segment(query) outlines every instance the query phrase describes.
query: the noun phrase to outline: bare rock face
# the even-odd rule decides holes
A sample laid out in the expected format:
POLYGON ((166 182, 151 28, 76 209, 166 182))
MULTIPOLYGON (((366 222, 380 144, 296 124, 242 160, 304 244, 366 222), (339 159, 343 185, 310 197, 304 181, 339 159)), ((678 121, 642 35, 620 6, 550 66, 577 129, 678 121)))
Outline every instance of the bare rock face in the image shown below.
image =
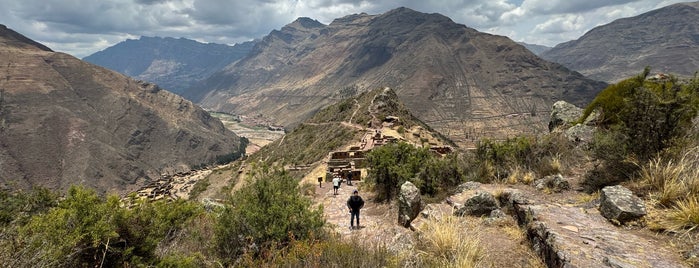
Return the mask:
POLYGON ((300 19, 272 32, 256 45, 248 56, 186 91, 183 95, 209 109, 240 114, 259 113, 269 117, 279 124, 293 127, 323 107, 341 98, 346 93, 356 94, 384 86, 393 88, 401 100, 420 120, 460 145, 467 145, 481 137, 510 137, 514 134, 545 132, 551 105, 557 100, 565 100, 578 105, 589 102, 606 84, 588 79, 559 65, 543 60, 508 38, 479 32, 438 14, 425 14, 405 8, 399 8, 380 15, 357 14, 337 19, 327 26, 305 18, 300 19))
POLYGON ((601 193, 599 210, 602 216, 615 223, 623 223, 641 218, 642 217, 647 214, 643 201, 632 193, 629 189, 619 185, 614 186, 608 186, 603 188, 601 193))
POLYGON ((398 196, 398 223, 405 227, 409 227, 412 220, 414 220, 419 214, 422 208, 422 203, 419 190, 415 185, 408 181, 406 181, 400 188, 400 192, 398 196))
POLYGON ((699 3, 695 2, 675 4, 645 13, 634 17, 619 19, 608 24, 597 27, 585 33, 580 39, 560 44, 540 55, 545 59, 560 63, 591 78, 613 83, 637 74, 643 70, 645 66, 650 66, 655 72, 671 73, 683 76, 693 76, 699 67, 699 3))
POLYGON ((473 196, 468 199, 464 202, 463 206, 454 211, 454 215, 461 216, 467 215, 478 216, 489 215, 494 210, 499 209, 498 203, 494 196, 489 192, 483 191, 479 191, 473 196))
POLYGON ((54 189, 66 189, 74 184, 82 184, 96 189, 101 192, 123 192, 133 191, 164 174, 188 171, 194 167, 240 156, 244 149, 240 138, 224 128, 223 124, 196 105, 153 84, 136 81, 115 72, 84 62, 64 53, 57 53, 2 26, 0 30, 0 64, 5 78, 0 80, 0 181, 16 188, 27 188, 38 185, 54 189))

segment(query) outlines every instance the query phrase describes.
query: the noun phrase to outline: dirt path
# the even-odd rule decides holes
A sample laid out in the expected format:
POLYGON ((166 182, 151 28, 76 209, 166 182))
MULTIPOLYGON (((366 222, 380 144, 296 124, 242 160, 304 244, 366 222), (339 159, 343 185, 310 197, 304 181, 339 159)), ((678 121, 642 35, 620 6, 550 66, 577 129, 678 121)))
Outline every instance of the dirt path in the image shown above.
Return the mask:
POLYGON ((322 189, 316 185, 316 193, 314 197, 314 202, 323 206, 326 219, 331 228, 344 237, 348 239, 355 238, 359 241, 368 245, 385 245, 395 241, 397 237, 411 234, 411 230, 398 226, 397 221, 397 211, 389 205, 374 202, 374 194, 362 191, 360 186, 363 182, 354 182, 352 186, 346 184, 342 184, 337 195, 333 195, 333 188, 331 183, 324 183, 322 189), (346 203, 348 199, 352 194, 355 189, 359 189, 360 195, 365 201, 365 205, 360 214, 360 229, 350 230, 350 215, 346 203))

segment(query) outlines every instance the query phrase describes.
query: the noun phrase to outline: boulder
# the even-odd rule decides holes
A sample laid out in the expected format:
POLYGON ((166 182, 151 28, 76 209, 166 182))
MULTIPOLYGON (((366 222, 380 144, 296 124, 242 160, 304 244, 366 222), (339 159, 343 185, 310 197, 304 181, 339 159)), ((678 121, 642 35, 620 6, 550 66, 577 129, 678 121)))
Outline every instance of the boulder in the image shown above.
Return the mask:
POLYGON ((594 136, 595 128, 596 127, 588 125, 582 124, 577 124, 567 129, 564 133, 565 137, 571 142, 578 144, 589 144, 592 140, 594 136))
POLYGON ((454 215, 459 216, 470 215, 475 216, 479 216, 488 215, 494 210, 499 208, 498 202, 492 194, 488 192, 479 191, 472 197, 465 201, 464 205, 459 207, 458 209, 454 211, 454 215))
POLYGON ((603 188, 601 194, 599 210, 604 217, 615 223, 622 224, 626 222, 638 219, 646 215, 646 211, 645 206, 642 200, 636 196, 628 189, 619 185, 614 186, 608 186, 603 188))
POLYGON ((560 192, 564 190, 570 190, 570 183, 559 174, 555 174, 557 175, 552 175, 539 179, 534 182, 535 188, 538 190, 544 190, 546 187, 554 192, 560 192))
POLYGON ((409 227, 411 222, 418 216, 422 208, 422 203, 419 190, 415 185, 410 182, 405 182, 400 188, 400 192, 398 196, 398 223, 405 227, 409 227))
POLYGON ((554 131, 557 128, 567 128, 573 125, 582 116, 583 110, 579 108, 574 105, 564 101, 558 101, 553 105, 548 126, 550 132, 554 131))

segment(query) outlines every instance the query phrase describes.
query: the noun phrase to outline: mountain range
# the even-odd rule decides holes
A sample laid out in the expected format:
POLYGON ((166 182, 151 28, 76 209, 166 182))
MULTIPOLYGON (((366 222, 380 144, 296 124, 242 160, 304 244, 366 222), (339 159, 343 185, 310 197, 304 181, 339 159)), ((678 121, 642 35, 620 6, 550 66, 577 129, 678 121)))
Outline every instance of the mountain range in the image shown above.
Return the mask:
POLYGON ((670 73, 682 76, 693 76, 699 69, 699 2, 675 4, 648 12, 634 17, 619 19, 608 24, 594 28, 576 40, 563 43, 542 54, 543 58, 560 63, 593 79, 611 82, 615 82, 642 72, 645 66, 650 66, 654 72, 670 73))
POLYGON ((114 191, 121 193, 131 191, 164 174, 188 171, 193 167, 239 156, 244 152, 244 142, 233 133, 225 129, 222 123, 194 104, 153 84, 137 81, 113 71, 85 62, 66 54, 56 52, 0 24, 0 70, 3 74, 0 84, 0 188, 26 188, 38 186, 64 190, 74 184, 82 184, 103 192, 114 191))
POLYGON ((137 40, 127 40, 83 58, 86 61, 121 73, 134 78, 157 84, 161 87, 178 94, 196 82, 206 78, 231 63, 247 55, 255 42, 251 41, 230 46, 222 44, 202 43, 184 38, 158 37, 147 37, 143 36, 137 40))
POLYGON ((282 125, 293 127, 320 109, 345 97, 384 86, 393 88, 400 98, 418 118, 458 143, 467 143, 481 137, 504 137, 525 133, 544 131, 551 105, 558 99, 582 105, 591 100, 607 84, 591 80, 558 64, 545 61, 506 37, 482 33, 453 21, 442 15, 417 12, 407 8, 399 8, 380 15, 355 14, 336 19, 327 26, 310 18, 300 18, 278 30, 273 31, 254 46, 249 55, 183 92, 184 96, 208 109, 237 114, 261 114, 282 125))

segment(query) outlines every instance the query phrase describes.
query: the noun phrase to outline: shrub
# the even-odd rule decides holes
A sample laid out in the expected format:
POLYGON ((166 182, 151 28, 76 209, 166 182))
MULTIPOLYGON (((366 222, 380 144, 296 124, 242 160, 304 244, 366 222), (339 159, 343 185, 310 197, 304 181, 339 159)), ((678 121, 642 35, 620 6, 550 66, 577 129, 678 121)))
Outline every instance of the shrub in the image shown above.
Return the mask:
POLYGON ((261 249, 267 249, 287 245, 292 238, 302 240, 321 233, 324 223, 322 208, 312 209, 310 200, 300 194, 298 182, 289 176, 282 168, 256 167, 251 171, 248 184, 227 199, 226 206, 218 221, 215 229, 216 237, 216 242, 219 252, 223 258, 231 260, 247 251, 251 251, 255 254, 259 253, 261 249))
POLYGON ((57 206, 58 200, 58 194, 45 188, 36 187, 28 192, 11 192, 8 190, 0 190, 0 227, 13 224, 20 226, 25 224, 31 216, 45 212, 51 208, 57 206))
POLYGON ((72 186, 63 200, 55 207, 44 213, 31 217, 26 225, 19 227, 11 259, 16 259, 17 264, 7 264, 12 266, 65 267, 104 266, 112 267, 130 263, 136 265, 157 263, 158 259, 154 253, 157 245, 174 233, 192 216, 201 210, 195 204, 182 201, 177 201, 172 203, 140 201, 132 208, 124 208, 117 196, 100 197, 93 190, 78 186, 72 186))
POLYGON ((367 154, 367 161, 369 168, 367 182, 374 185, 374 188, 377 192, 376 200, 380 202, 390 200, 396 197, 398 191, 401 184, 415 177, 425 167, 428 160, 432 156, 427 149, 422 148, 418 148, 403 142, 398 143, 389 144, 376 148, 367 154))
POLYGON ((476 158, 480 163, 481 169, 480 176, 486 176, 480 178, 479 181, 489 182, 494 181, 503 181, 508 177, 510 172, 517 166, 523 166, 527 167, 531 166, 531 161, 530 157, 533 151, 534 141, 532 138, 524 137, 518 137, 499 142, 485 139, 478 142, 476 150, 476 158))
POLYGON ((625 138, 617 141, 617 145, 628 151, 623 156, 629 155, 633 158, 643 161, 650 159, 658 153, 672 145, 674 139, 684 136, 691 126, 691 121, 696 115, 699 108, 699 76, 686 83, 680 83, 674 78, 664 81, 650 81, 645 79, 651 69, 646 68, 643 73, 638 76, 624 80, 607 88, 600 93, 585 110, 581 122, 594 110, 599 109, 602 113, 600 124, 603 128, 619 133, 614 136, 625 138))

